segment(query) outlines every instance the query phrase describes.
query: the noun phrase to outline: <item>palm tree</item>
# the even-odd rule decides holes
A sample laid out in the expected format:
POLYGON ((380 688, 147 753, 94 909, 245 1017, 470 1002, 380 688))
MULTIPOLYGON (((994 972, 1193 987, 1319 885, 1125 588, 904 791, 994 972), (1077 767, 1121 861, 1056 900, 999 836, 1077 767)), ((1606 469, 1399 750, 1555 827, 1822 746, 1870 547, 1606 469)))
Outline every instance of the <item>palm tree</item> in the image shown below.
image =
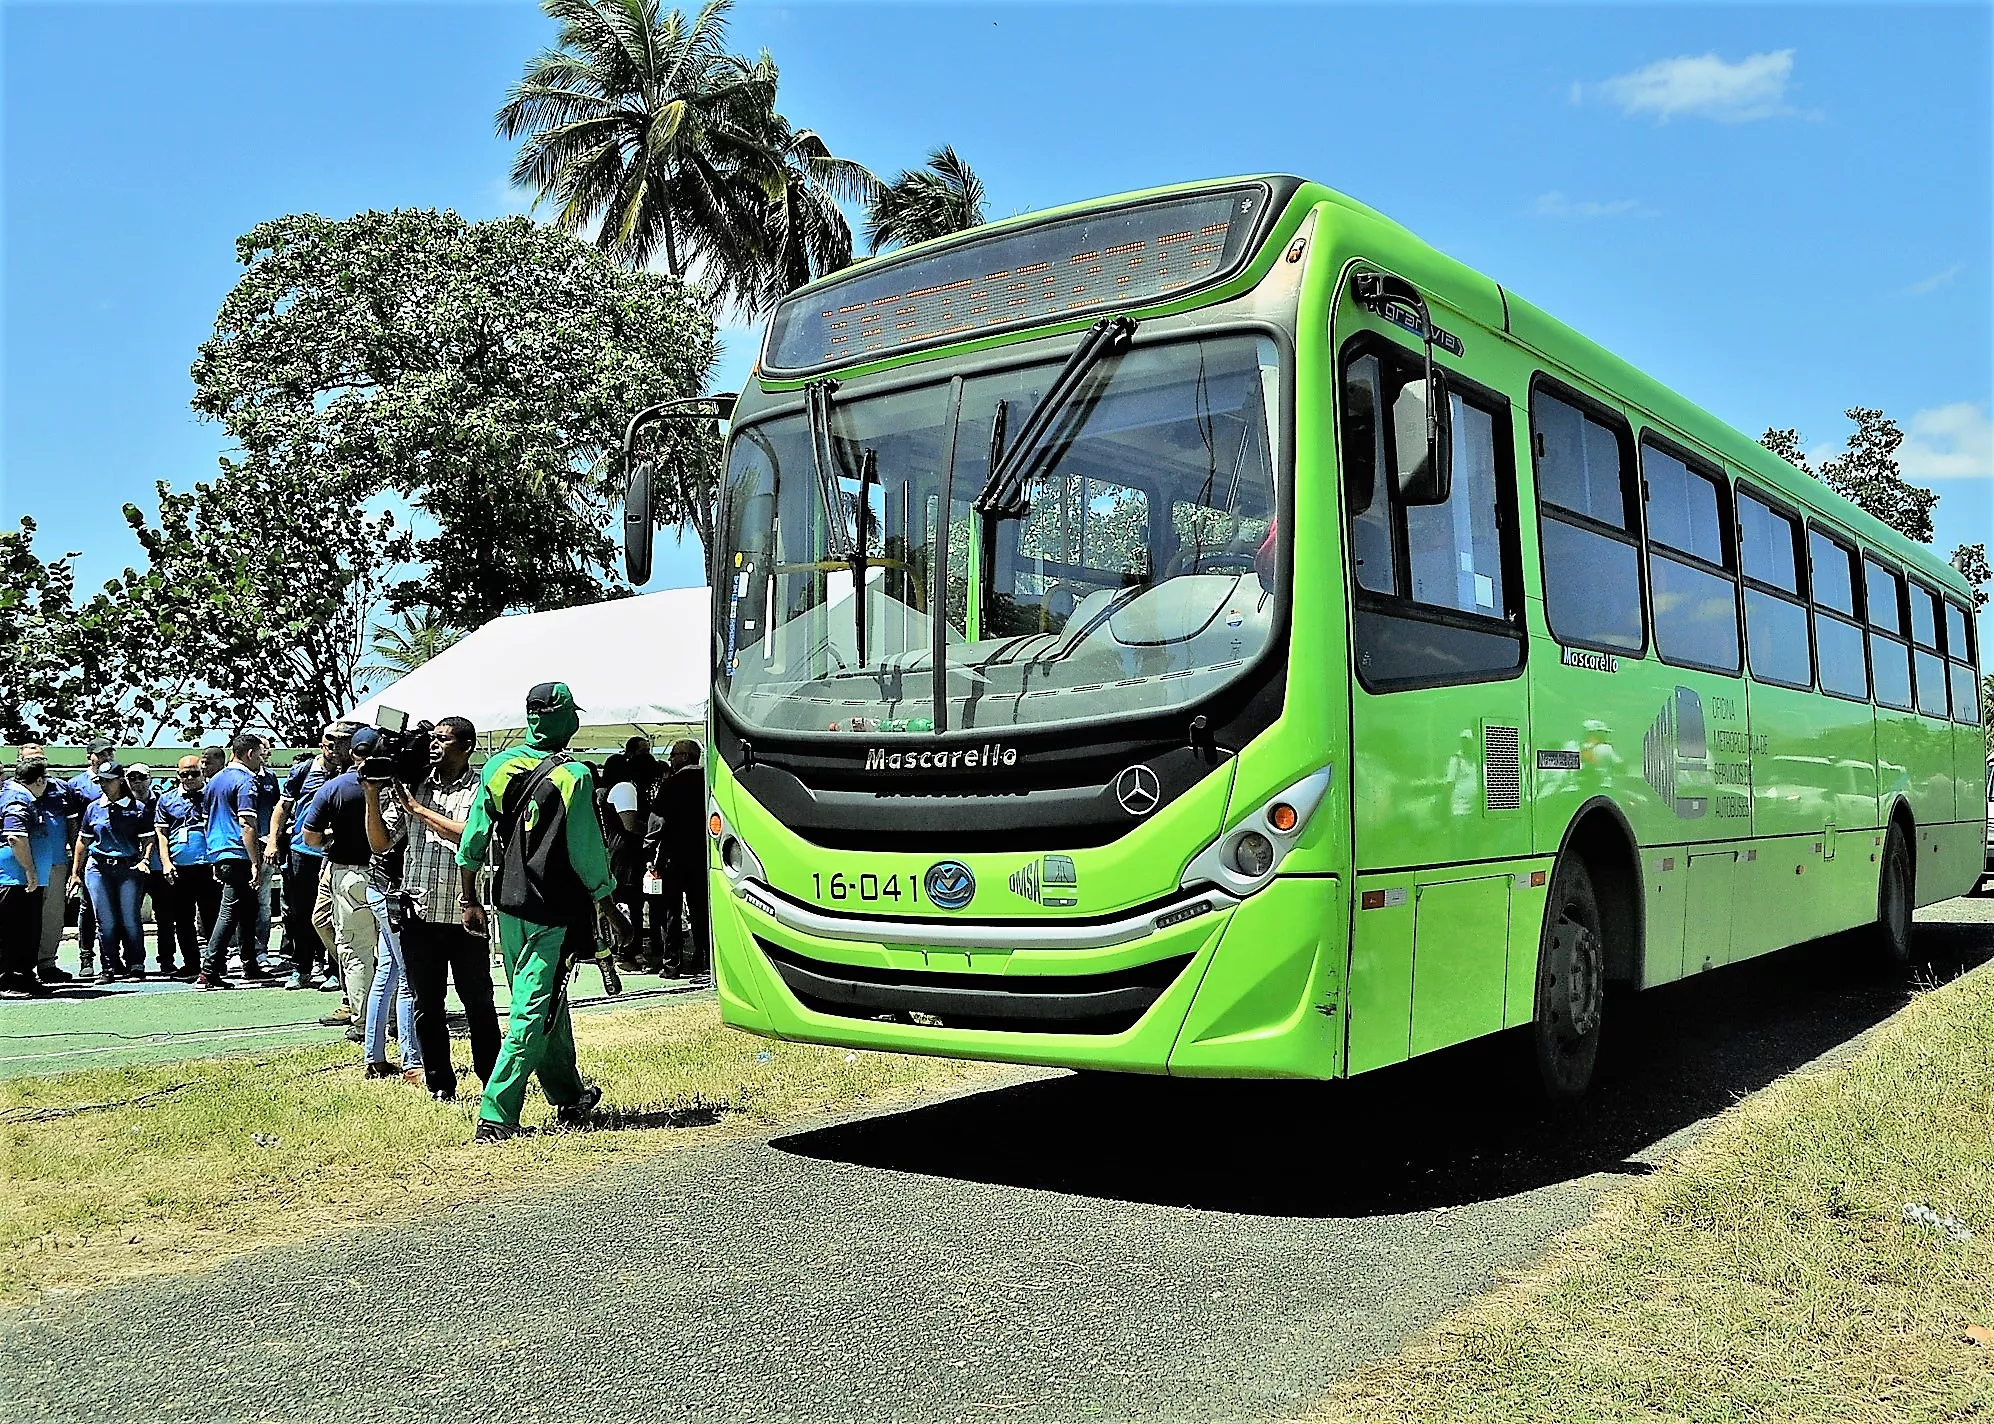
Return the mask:
MULTIPOLYGON (((851 264, 854 237, 839 201, 871 204, 883 187, 872 173, 856 161, 835 156, 822 136, 812 129, 798 129, 772 107, 761 117, 763 146, 773 161, 764 183, 765 210, 759 215, 760 258, 754 291, 728 294, 747 312, 763 312, 805 282, 851 264)), ((760 84, 773 95, 778 78, 775 65, 765 51, 753 69, 760 84)))
POLYGON ((984 193, 981 181, 948 144, 932 152, 921 170, 903 170, 897 178, 879 189, 870 204, 866 232, 870 250, 875 253, 891 245, 910 245, 982 225, 984 193))
POLYGON ((678 9, 660 12, 657 0, 542 0, 543 10, 561 25, 555 46, 531 60, 495 120, 502 137, 523 138, 511 179, 557 206, 555 222, 569 232, 597 225, 596 242, 628 265, 639 268, 661 250, 669 274, 683 277, 689 256, 702 255, 724 275, 755 264, 756 245, 740 225, 773 168, 754 119, 773 110, 773 70, 749 64, 725 48, 730 0, 708 0, 691 21, 678 9))
POLYGON ((378 679, 397 679, 422 666, 466 636, 466 631, 443 622, 434 611, 427 608, 402 612, 397 623, 381 624, 375 626, 372 651, 378 661, 356 669, 356 678, 371 683, 378 679))

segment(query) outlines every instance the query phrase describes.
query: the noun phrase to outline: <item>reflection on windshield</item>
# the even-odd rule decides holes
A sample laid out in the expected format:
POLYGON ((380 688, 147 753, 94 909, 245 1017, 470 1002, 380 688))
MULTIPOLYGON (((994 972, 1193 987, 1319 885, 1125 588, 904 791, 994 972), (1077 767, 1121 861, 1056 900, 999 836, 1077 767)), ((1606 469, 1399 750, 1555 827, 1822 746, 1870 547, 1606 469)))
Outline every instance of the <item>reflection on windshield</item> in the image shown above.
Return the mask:
POLYGON ((908 732, 983 730, 1121 716, 1191 703, 1236 676, 1269 642, 1274 562, 1256 556, 1270 543, 1275 516, 1277 353, 1267 338, 1233 335, 1137 347, 1096 367, 1059 444, 1038 464, 1025 511, 1015 518, 985 518, 970 507, 989 475, 991 429, 1001 402, 1015 431, 1058 368, 1048 364, 963 381, 958 409, 949 383, 836 403, 831 413, 833 518, 812 464, 808 424, 800 413, 746 426, 731 446, 716 596, 717 692, 747 725, 787 731, 908 732), (855 591, 852 562, 836 556, 839 525, 863 538, 865 587, 855 591), (938 625, 946 642, 944 704, 936 707, 933 650, 938 625), (866 659, 860 664, 853 597, 865 598, 866 659), (862 489, 858 477, 868 450, 874 475, 862 489))

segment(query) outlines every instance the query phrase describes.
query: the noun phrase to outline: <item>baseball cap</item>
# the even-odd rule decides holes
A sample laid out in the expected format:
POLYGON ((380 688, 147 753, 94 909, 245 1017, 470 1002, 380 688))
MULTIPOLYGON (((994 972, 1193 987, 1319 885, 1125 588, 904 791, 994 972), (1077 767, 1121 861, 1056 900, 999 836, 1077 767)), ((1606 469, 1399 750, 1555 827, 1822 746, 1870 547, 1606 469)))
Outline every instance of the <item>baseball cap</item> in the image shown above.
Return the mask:
POLYGON ((350 743, 351 751, 357 754, 364 755, 372 753, 380 742, 381 736, 379 729, 371 726, 363 726, 353 732, 350 743))
POLYGON ((99 768, 94 774, 94 779, 101 783, 124 776, 127 768, 116 762, 110 762, 99 768))
POLYGON ((552 710, 564 708, 578 712, 584 710, 577 706, 568 685, 563 682, 544 682, 529 689, 525 701, 525 709, 530 712, 552 710))
POLYGON ((144 764, 133 764, 126 768, 125 774, 128 778, 133 777, 142 777, 149 780, 152 774, 150 768, 144 764))
POLYGON ((115 750, 115 743, 106 738, 98 737, 90 740, 87 746, 87 751, 92 754, 96 754, 115 750))

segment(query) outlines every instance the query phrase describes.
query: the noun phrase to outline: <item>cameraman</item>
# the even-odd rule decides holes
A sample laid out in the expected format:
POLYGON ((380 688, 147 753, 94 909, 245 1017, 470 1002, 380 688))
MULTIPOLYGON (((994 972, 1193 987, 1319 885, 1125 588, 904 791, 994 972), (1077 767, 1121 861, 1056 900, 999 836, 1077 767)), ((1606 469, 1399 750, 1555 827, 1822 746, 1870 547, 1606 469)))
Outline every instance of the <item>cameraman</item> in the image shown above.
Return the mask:
POLYGON ((424 1082, 420 1044, 414 1034, 414 1005, 403 963, 400 934, 403 915, 401 878, 402 854, 396 839, 390 836, 383 820, 383 800, 395 804, 398 755, 404 744, 398 734, 362 727, 351 741, 362 795, 362 819, 369 856, 365 877, 365 901, 377 929, 376 971, 365 1000, 364 1039, 368 1077, 389 1077, 396 1071, 387 1059, 388 1017, 391 1005, 396 1017, 396 1036, 401 1052, 400 1076, 411 1085, 424 1082))
POLYGON ((418 1047, 428 1090, 438 1102, 454 1099, 456 1083, 444 999, 446 982, 453 980, 468 1023, 473 1065, 481 1084, 491 1080, 500 1045, 487 938, 463 928, 458 915, 459 877, 457 851, 479 780, 469 763, 477 737, 471 721, 454 715, 437 722, 430 735, 427 772, 413 789, 398 778, 392 793, 369 798, 367 827, 371 846, 379 854, 401 845, 404 855, 400 878, 397 934, 405 983, 413 998, 413 1043, 418 1047))

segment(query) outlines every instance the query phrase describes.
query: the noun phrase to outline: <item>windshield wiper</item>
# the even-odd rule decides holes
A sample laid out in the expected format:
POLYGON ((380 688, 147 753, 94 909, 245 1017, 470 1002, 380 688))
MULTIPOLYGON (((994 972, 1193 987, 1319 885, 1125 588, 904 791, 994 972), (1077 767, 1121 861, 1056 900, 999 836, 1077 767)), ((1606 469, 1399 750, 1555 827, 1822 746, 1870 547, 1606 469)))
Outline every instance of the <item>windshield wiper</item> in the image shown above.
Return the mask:
MULTIPOLYGON (((1132 317, 1122 316, 1097 322, 1063 365, 1008 450, 1001 450, 1001 422, 993 427, 993 456, 991 472, 985 486, 972 506, 977 513, 1001 519, 1020 517, 1030 509, 1023 493, 1046 445, 1046 438, 1055 422, 1064 414, 1092 368, 1108 355, 1129 343, 1138 324, 1132 317)), ((1004 406, 1000 401, 997 421, 1002 422, 1004 406)))
POLYGON ((835 447, 830 430, 831 397, 835 387, 833 381, 823 380, 810 383, 806 388, 806 402, 812 459, 821 499, 824 506, 829 553, 832 558, 847 562, 851 559, 853 542, 849 532, 836 469, 835 447))

